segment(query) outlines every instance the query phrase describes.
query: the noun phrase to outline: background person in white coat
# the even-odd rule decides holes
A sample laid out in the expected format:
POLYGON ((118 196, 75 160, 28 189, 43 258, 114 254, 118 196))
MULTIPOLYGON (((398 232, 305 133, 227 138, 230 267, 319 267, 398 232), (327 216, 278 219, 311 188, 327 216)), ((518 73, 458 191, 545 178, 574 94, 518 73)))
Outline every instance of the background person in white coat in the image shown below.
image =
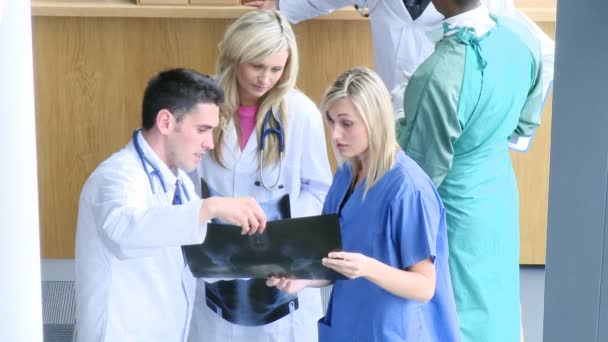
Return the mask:
MULTIPOLYGON (((220 46, 217 75, 221 88, 225 91, 226 101, 221 107, 220 125, 215 134, 215 149, 212 154, 204 156, 197 170, 192 176, 197 185, 203 179, 211 195, 232 196, 253 196, 265 211, 268 221, 286 216, 297 217, 320 214, 332 177, 328 160, 322 118, 315 104, 300 92, 294 89, 298 70, 298 53, 294 34, 287 20, 276 11, 252 11, 239 18, 227 30, 220 46), (284 152, 280 153, 280 136, 272 133, 262 134, 269 129, 281 130, 284 141, 284 152), (262 140, 265 145, 261 167, 260 162, 262 140)), ((220 281, 205 285, 201 278, 198 284, 189 341, 198 342, 251 341, 308 342, 317 340, 316 322, 323 315, 319 289, 311 289, 294 296, 269 287, 264 279, 220 281)))
MULTIPOLYGON (((369 16, 375 57, 375 69, 391 92, 397 117, 403 116, 403 94, 409 78, 417 68, 433 51, 435 42, 441 37, 428 37, 444 18, 435 8, 430 0, 284 0, 272 1, 251 1, 246 4, 264 9, 277 8, 293 23, 330 13, 338 9, 350 6, 356 6, 360 14, 369 16)), ((553 79, 554 51, 555 47, 552 39, 527 17, 514 7, 513 0, 481 0, 481 3, 489 8, 490 12, 496 15, 513 17, 522 21, 541 44, 543 71, 543 94, 547 94, 553 79)))
POLYGON ((76 332, 78 341, 157 341, 161 342, 182 341, 186 339, 192 308, 195 280, 185 264, 180 245, 200 243, 205 239, 207 221, 215 217, 242 226, 243 232, 252 234, 265 228, 265 215, 253 198, 210 198, 203 201, 196 196, 192 183, 184 172, 193 170, 206 152, 213 148, 212 130, 219 122, 219 106, 223 98, 222 92, 211 78, 189 70, 175 69, 162 72, 150 81, 145 91, 142 109, 142 130, 136 130, 127 146, 103 162, 88 179, 81 193, 77 227, 75 267, 76 305, 76 332))

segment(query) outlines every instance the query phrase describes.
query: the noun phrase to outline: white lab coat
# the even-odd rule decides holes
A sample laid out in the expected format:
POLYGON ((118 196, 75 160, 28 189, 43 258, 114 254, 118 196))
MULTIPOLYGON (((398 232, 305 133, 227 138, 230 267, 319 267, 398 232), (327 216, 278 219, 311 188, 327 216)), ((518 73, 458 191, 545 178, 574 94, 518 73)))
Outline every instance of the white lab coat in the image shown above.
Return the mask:
MULTIPOLYGON (((292 217, 300 217, 320 214, 332 177, 327 154, 322 117, 314 103, 299 91, 293 90, 286 95, 288 111, 285 140, 285 151, 280 182, 285 187, 275 190, 268 190, 254 183, 259 180, 259 168, 258 139, 257 131, 253 131, 243 151, 241 152, 234 123, 230 122, 223 147, 223 154, 227 169, 221 166, 208 155, 204 156, 196 172, 190 175, 196 184, 197 191, 200 191, 200 177, 204 178, 213 192, 225 196, 252 196, 260 203, 275 200, 289 193, 292 217)), ((267 325, 256 327, 245 327, 232 324, 214 313, 206 306, 204 287, 199 285, 196 292, 196 299, 189 341, 204 342, 246 341, 308 342, 317 340, 317 320, 323 316, 319 289, 306 289, 298 293, 300 307, 295 312, 267 325)), ((273 184, 278 172, 278 164, 273 167, 269 165, 264 168, 264 177, 268 185, 273 184)))
MULTIPOLYGON (((76 305, 76 327, 77 341, 119 341, 152 342, 184 341, 187 336, 196 281, 185 264, 180 245, 202 243, 206 233, 206 225, 199 225, 199 211, 202 201, 195 193, 192 183, 186 174, 180 170, 178 176, 183 180, 191 200, 179 206, 172 206, 176 177, 158 157, 138 132, 140 145, 146 156, 157 165, 167 184, 167 192, 164 193, 158 178, 154 177, 156 195, 152 194, 151 185, 132 142, 101 164, 88 179, 81 193, 77 227, 75 269, 76 305)), ((187 201, 186 196, 182 194, 183 201, 187 201)))
MULTIPOLYGON (((438 26, 444 17, 430 3, 423 13, 413 21, 402 0, 367 0, 370 11, 370 20, 375 56, 375 69, 393 95, 397 96, 393 101, 397 112, 402 111, 403 103, 403 91, 409 78, 423 61, 433 52, 434 44, 427 36, 427 32, 438 26)), ((543 87, 546 95, 553 79, 554 42, 533 22, 514 7, 512 0, 481 0, 482 4, 486 5, 491 12, 499 16, 507 16, 521 19, 536 38, 540 41, 543 58, 543 87)), ((290 22, 295 23, 314 17, 330 13, 338 9, 356 4, 362 7, 366 0, 280 0, 280 11, 287 17, 290 22)))

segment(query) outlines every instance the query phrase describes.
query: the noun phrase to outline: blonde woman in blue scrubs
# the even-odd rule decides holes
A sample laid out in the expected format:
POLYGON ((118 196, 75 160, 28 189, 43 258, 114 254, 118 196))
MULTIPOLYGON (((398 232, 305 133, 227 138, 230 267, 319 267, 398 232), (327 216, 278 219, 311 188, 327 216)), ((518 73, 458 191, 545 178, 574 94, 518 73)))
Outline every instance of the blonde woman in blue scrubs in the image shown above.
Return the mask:
MULTIPOLYGON (((389 93, 380 78, 370 69, 356 68, 341 74, 326 93, 321 107, 332 130, 333 147, 341 163, 325 200, 323 213, 339 213, 344 252, 333 252, 323 259, 324 265, 346 276, 348 280, 336 280, 326 316, 319 321, 319 342, 363 341, 367 342, 418 341, 460 341, 459 331, 448 263, 447 232, 444 207, 432 182, 420 167, 400 150, 396 142, 393 114, 389 93)), ((327 286, 328 280, 296 280, 284 278, 270 278, 267 283, 288 292, 296 292, 305 287, 327 286)))

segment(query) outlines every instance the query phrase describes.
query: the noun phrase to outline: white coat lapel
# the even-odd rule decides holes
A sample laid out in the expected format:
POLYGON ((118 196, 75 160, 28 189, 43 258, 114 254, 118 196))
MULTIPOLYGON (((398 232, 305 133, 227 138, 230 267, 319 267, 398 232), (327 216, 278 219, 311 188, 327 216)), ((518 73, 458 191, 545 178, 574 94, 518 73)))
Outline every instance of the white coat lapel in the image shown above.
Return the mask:
POLYGON ((413 19, 407 10, 402 0, 370 0, 370 6, 375 6, 379 9, 383 7, 387 8, 385 9, 394 13, 396 17, 400 18, 404 23, 408 25, 412 23, 413 19))
POLYGON ((257 133, 257 126, 252 132, 242 152, 243 155, 257 155, 257 153, 259 145, 259 139, 257 133))
POLYGON ((250 168, 257 169, 257 157, 258 159, 257 150, 258 146, 257 142, 258 138, 255 129, 252 133, 243 151, 241 152, 235 125, 232 119, 228 124, 225 140, 224 149, 224 159, 228 168, 239 170, 250 168))
POLYGON ((241 157, 241 153, 237 134, 235 125, 233 120, 230 120, 227 125, 226 133, 224 138, 223 149, 223 157, 227 167, 231 168, 241 157))
POLYGON ((429 27, 435 27, 444 19, 443 15, 438 12, 431 1, 426 8, 420 16, 416 20, 416 22, 422 25, 429 27))

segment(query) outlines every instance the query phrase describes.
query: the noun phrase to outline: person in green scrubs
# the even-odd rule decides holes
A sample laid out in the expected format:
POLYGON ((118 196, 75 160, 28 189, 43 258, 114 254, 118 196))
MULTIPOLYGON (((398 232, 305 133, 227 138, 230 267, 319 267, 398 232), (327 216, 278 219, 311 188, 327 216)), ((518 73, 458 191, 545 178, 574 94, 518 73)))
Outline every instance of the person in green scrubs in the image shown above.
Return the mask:
POLYGON ((398 140, 404 151, 424 169, 436 185, 447 211, 449 251, 449 262, 459 321, 463 341, 488 342, 512 342, 520 340, 519 257, 519 209, 517 185, 508 149, 508 140, 512 137, 531 137, 540 123, 542 94, 540 45, 522 24, 493 16, 476 0, 433 0, 433 4, 446 18, 434 36, 439 38, 434 52, 414 73, 405 92, 404 103, 405 117, 399 121, 397 129, 398 140))

